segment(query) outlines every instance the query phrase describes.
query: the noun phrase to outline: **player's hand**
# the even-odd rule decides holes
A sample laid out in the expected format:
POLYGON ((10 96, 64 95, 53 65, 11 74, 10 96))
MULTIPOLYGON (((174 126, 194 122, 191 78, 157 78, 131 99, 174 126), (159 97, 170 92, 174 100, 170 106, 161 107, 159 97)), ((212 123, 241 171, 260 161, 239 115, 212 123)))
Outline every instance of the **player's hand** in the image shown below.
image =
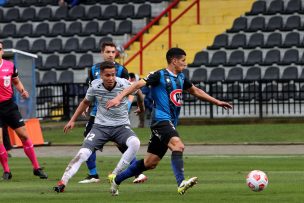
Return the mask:
POLYGON ((23 89, 21 93, 22 98, 26 99, 29 98, 29 93, 25 90, 23 89))
POLYGON ((222 107, 226 110, 228 109, 232 109, 232 105, 226 102, 220 101, 219 102, 217 105, 217 106, 221 106, 222 107))
POLYGON ((65 125, 63 130, 66 135, 69 131, 70 130, 74 128, 75 124, 75 122, 71 121, 70 121, 65 125))
POLYGON ((89 108, 88 106, 84 112, 82 112, 82 116, 87 117, 89 109, 89 108))
POLYGON ((145 110, 146 109, 142 109, 138 107, 134 112, 137 116, 138 115, 144 112, 145 110))
POLYGON ((107 110, 108 109, 114 106, 115 107, 116 107, 121 103, 119 99, 115 98, 114 99, 107 101, 106 106, 107 110))

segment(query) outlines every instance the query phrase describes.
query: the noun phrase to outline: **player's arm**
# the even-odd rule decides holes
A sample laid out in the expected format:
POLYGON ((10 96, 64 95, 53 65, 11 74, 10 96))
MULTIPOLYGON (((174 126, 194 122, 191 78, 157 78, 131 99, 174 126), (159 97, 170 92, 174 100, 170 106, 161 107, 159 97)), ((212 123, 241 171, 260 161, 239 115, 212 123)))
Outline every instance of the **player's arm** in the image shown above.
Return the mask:
POLYGON ((118 95, 113 99, 108 101, 106 105, 106 109, 107 107, 108 109, 114 106, 118 106, 121 103, 122 99, 128 95, 129 95, 138 90, 142 87, 146 85, 146 81, 145 80, 141 80, 132 84, 132 85, 125 89, 118 95))
MULTIPOLYGON (((191 87, 185 90, 187 91, 191 94, 195 96, 199 99, 202 100, 207 101, 216 105, 219 106, 223 107, 225 109, 232 108, 232 105, 226 102, 221 101, 211 96, 202 90, 191 84, 191 87)), ((186 80, 185 79, 185 84, 186 86, 190 84, 186 84, 186 80)))
POLYGON ((145 111, 144 99, 144 95, 140 89, 139 89, 136 94, 137 96, 137 105, 138 107, 136 111, 134 112, 137 114, 138 114, 145 111))
POLYGON ((29 96, 29 94, 24 87, 24 86, 18 76, 18 73, 16 68, 14 65, 14 72, 12 76, 12 82, 15 87, 19 93, 20 93, 23 98, 28 98, 29 96))

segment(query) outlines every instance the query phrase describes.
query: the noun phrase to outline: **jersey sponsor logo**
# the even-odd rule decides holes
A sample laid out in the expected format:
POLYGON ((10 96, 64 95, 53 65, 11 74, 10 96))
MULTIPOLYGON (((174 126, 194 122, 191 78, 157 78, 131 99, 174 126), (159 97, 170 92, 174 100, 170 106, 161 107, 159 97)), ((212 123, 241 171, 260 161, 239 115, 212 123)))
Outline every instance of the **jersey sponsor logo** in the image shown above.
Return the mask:
POLYGON ((97 70, 95 73, 95 76, 98 76, 99 74, 99 72, 97 70))
POLYGON ((182 91, 181 89, 177 89, 173 91, 170 93, 170 99, 174 104, 176 106, 180 107, 182 104, 182 91))
POLYGON ((3 76, 4 81, 4 85, 5 87, 9 87, 10 86, 11 78, 10 76, 3 76))
POLYGON ((9 69, 2 69, 2 72, 9 72, 9 69))

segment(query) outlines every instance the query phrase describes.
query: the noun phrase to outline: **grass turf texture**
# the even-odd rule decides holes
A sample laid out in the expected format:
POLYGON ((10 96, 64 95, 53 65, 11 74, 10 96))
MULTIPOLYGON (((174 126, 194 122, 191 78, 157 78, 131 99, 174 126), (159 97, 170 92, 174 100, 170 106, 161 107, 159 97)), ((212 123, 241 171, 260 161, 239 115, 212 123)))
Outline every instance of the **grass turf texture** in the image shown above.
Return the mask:
MULTIPOLYGON (((242 125, 221 125, 189 126, 178 126, 179 133, 182 139, 186 143, 205 144, 237 144, 250 143, 254 144, 265 143, 304 143, 303 128, 303 124, 246 124, 242 125)), ((50 141, 54 144, 80 144, 83 139, 83 135, 84 127, 75 127, 69 134, 65 135, 62 129, 57 128, 50 130, 44 130, 43 133, 45 141, 50 141)), ((142 144, 147 144, 150 136, 150 128, 136 128, 134 130, 139 137, 142 144)))
POLYGON ((61 176, 70 158, 48 158, 40 159, 49 175, 49 180, 40 180, 32 175, 32 171, 27 159, 23 158, 12 158, 9 160, 14 179, 8 182, 0 181, 1 202, 10 203, 29 202, 34 203, 65 202, 69 203, 88 202, 92 203, 109 202, 142 202, 146 203, 151 202, 165 203, 188 202, 210 202, 214 203, 221 202, 229 202, 233 203, 238 202, 303 202, 304 196, 304 190, 303 186, 304 178, 303 170, 304 166, 304 156, 203 156, 185 156, 185 176, 198 176, 200 182, 195 187, 191 189, 183 196, 177 194, 177 188, 170 164, 170 158, 166 156, 156 169, 145 173, 149 178, 148 182, 140 185, 131 184, 132 178, 124 182, 120 187, 120 195, 117 197, 112 197, 109 192, 109 185, 106 181, 107 174, 111 171, 120 157, 105 157, 99 156, 97 162, 100 173, 102 179, 100 183, 94 184, 78 184, 77 182, 86 176, 86 170, 84 164, 79 171, 71 180, 64 193, 58 194, 51 190, 61 176), (253 192, 245 185, 245 177, 250 170, 259 169, 265 171, 269 178, 269 184, 265 191, 259 192, 253 192))

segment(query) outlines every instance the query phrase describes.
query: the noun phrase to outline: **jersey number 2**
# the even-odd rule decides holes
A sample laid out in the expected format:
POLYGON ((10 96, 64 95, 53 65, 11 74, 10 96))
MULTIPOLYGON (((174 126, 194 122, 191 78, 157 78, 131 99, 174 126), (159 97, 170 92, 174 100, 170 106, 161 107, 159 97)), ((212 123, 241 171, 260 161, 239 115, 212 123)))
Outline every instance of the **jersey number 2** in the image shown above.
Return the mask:
POLYGON ((93 141, 93 139, 95 136, 95 134, 94 133, 90 133, 90 135, 89 133, 85 139, 91 141, 93 141))

